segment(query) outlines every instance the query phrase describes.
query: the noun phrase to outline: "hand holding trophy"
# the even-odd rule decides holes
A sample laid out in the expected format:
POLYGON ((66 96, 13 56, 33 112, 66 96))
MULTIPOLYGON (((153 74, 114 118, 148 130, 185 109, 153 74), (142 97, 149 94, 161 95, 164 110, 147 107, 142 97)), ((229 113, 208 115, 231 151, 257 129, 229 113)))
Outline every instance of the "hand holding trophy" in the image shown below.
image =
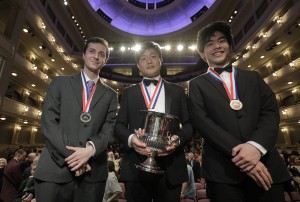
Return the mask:
POLYGON ((138 138, 147 145, 150 149, 151 153, 148 157, 143 163, 137 164, 134 166, 137 168, 144 171, 156 174, 162 174, 164 171, 156 164, 155 157, 160 153, 164 154, 164 152, 168 153, 166 149, 168 146, 173 147, 172 144, 179 140, 179 138, 174 138, 171 141, 170 135, 170 131, 173 122, 176 117, 170 114, 163 113, 152 111, 145 111, 147 114, 144 130, 144 134, 138 138))

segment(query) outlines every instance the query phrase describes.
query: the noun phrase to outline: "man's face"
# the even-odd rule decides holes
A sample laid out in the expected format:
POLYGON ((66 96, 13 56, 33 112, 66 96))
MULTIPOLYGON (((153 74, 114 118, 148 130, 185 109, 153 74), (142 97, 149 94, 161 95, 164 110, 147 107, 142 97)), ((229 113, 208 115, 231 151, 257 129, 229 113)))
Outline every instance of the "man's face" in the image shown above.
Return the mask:
POLYGON ((89 43, 87 49, 85 53, 83 53, 84 67, 85 70, 96 73, 98 74, 101 68, 105 65, 107 61, 106 56, 107 53, 106 46, 100 43, 89 43))
POLYGON ((161 66, 162 64, 162 60, 159 56, 159 55, 155 49, 154 49, 151 48, 144 51, 139 60, 137 65, 142 74, 146 77, 153 78, 159 75, 160 75, 161 66))
POLYGON ((200 51, 199 53, 202 59, 203 59, 207 62, 210 67, 222 67, 228 63, 229 61, 229 54, 231 50, 231 48, 224 34, 218 31, 216 31, 209 41, 205 44, 203 52, 200 51))
POLYGON ((17 155, 17 159, 19 163, 22 162, 26 159, 27 154, 25 153, 21 154, 19 154, 17 155))

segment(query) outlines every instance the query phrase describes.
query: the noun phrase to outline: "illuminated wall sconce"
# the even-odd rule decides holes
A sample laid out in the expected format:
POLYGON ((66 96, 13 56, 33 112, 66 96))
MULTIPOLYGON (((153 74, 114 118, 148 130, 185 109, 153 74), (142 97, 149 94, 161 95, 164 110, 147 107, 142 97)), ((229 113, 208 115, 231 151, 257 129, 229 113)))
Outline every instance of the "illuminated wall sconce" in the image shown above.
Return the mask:
POLYGON ((283 22, 283 18, 278 16, 277 16, 272 20, 278 24, 282 24, 283 22))
POLYGON ((255 45, 252 45, 252 49, 256 49, 257 48, 257 44, 253 44, 255 45))
POLYGON ((29 107, 23 107, 22 112, 24 114, 25 114, 29 111, 29 107))
POLYGON ((42 113, 43 112, 39 111, 37 113, 37 118, 41 118, 42 113))
POLYGON ((44 74, 44 79, 47 80, 49 78, 47 74, 44 74))
POLYGON ((278 78, 278 74, 279 73, 276 72, 272 73, 272 77, 273 76, 276 78, 278 78))
POLYGON ((268 33, 266 32, 261 36, 264 38, 268 38, 268 33))
POLYGON ((44 65, 43 69, 46 73, 47 72, 49 68, 48 69, 47 65, 44 65))
POLYGON ((39 45, 39 49, 43 49, 42 50, 46 49, 46 47, 43 43, 43 45, 39 45))
POLYGON ((297 94, 298 90, 296 87, 295 90, 294 88, 291 92, 294 94, 297 94))
POLYGON ((248 58, 249 57, 249 53, 245 53, 243 56, 243 58, 248 58))
POLYGON ((30 92, 26 90, 25 92, 25 96, 29 96, 30 94, 30 92))
POLYGON ((22 127, 21 126, 17 126, 16 128, 17 130, 21 130, 22 127))
POLYGON ((34 127, 32 130, 33 132, 37 132, 38 131, 37 128, 34 127))
POLYGON ((287 118, 288 118, 288 111, 287 110, 283 110, 281 111, 283 115, 287 118))
POLYGON ((39 97, 38 100, 39 102, 43 102, 45 100, 41 97, 39 97))
POLYGON ((46 29, 46 25, 42 22, 41 24, 41 28, 44 29, 46 29))
POLYGON ((37 66, 34 64, 33 63, 31 69, 33 72, 37 70, 37 66))
POLYGON ((295 61, 293 61, 289 63, 289 66, 293 68, 297 67, 296 66, 295 61))
POLYGON ((281 128, 281 131, 285 133, 289 130, 286 128, 281 128))
POLYGON ((290 55, 290 51, 288 50, 284 52, 283 55, 285 56, 289 56, 290 55))

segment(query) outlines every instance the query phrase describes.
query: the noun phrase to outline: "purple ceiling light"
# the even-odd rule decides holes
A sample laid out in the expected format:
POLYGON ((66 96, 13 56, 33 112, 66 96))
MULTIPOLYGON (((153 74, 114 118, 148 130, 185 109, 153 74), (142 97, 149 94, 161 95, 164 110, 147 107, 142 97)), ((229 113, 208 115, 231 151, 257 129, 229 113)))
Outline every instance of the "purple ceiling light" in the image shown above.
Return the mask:
MULTIPOLYGON (((129 3, 128 0, 87 0, 97 13, 113 26, 128 33, 145 36, 155 36, 170 33, 181 29, 189 25, 211 7, 215 0, 176 0, 166 5, 166 6, 155 9, 147 9, 136 7, 129 3)), ((153 4, 162 3, 167 0, 135 0, 147 4, 153 4)))

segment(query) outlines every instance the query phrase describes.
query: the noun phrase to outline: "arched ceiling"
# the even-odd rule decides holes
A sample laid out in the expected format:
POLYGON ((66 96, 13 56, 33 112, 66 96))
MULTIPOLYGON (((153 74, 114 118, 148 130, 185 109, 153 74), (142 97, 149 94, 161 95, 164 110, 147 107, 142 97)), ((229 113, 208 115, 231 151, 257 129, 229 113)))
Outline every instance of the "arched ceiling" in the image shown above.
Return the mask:
POLYGON ((142 36, 156 36, 175 32, 192 24, 214 4, 215 0, 113 0, 115 1, 107 0, 88 0, 89 3, 96 12, 112 26, 127 33, 142 36))

